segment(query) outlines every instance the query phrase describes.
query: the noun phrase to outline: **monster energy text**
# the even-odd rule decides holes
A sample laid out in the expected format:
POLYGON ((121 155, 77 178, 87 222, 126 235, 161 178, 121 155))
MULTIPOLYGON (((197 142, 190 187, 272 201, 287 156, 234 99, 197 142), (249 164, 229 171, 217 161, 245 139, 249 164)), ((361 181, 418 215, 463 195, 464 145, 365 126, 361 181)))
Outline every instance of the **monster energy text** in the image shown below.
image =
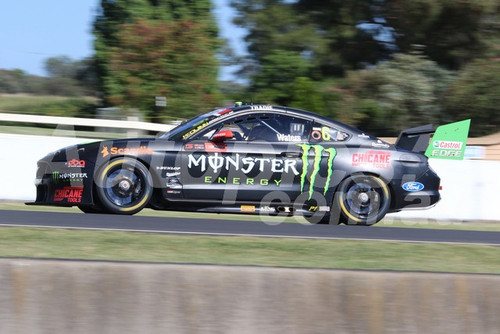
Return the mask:
POLYGON ((87 178, 87 173, 62 173, 58 171, 53 171, 52 176, 53 182, 57 184, 58 182, 63 181, 82 181, 87 178))

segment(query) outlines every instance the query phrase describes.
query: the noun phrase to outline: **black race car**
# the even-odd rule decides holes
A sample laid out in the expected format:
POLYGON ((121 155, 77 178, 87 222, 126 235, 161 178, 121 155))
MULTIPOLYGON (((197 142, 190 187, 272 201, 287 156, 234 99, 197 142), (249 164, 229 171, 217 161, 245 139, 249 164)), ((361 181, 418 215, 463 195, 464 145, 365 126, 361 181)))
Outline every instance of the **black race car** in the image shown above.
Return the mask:
POLYGON ((244 105, 215 110, 198 116, 155 138, 116 140, 103 141, 67 147, 50 154, 39 161, 36 182, 37 193, 35 205, 77 206, 85 213, 135 214, 146 207, 161 210, 179 210, 226 213, 248 213, 268 215, 302 215, 312 222, 345 223, 363 225, 370 225, 379 221, 389 212, 394 212, 407 208, 430 207, 439 201, 440 179, 429 166, 427 157, 423 154, 434 130, 428 127, 414 128, 402 133, 396 145, 392 145, 352 127, 310 112, 286 107, 266 105, 244 105))

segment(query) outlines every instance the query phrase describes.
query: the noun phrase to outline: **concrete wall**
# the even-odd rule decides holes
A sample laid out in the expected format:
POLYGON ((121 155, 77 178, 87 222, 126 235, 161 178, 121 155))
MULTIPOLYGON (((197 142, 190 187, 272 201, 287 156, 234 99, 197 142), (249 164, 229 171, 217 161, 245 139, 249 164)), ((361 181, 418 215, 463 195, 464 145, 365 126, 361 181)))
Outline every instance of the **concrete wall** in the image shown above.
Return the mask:
POLYGON ((57 261, 46 260, 0 259, 0 333, 18 334, 93 333, 177 333, 259 333, 450 333, 498 333, 500 326, 500 275, 481 275, 377 272, 240 267, 57 261))
MULTIPOLYGON (((442 200, 436 207, 429 210, 413 210, 389 215, 387 219, 404 219, 411 218, 435 220, 500 220, 500 200, 498 194, 500 187, 500 178, 497 174, 500 170, 500 161, 465 160, 461 161, 439 160, 431 159, 430 163, 442 179, 442 200)), ((52 151, 81 142, 87 142, 92 140, 52 136, 48 137, 0 134, 0 196, 0 200, 18 200, 31 201, 35 199, 36 194, 33 182, 35 177, 37 160, 52 151)))

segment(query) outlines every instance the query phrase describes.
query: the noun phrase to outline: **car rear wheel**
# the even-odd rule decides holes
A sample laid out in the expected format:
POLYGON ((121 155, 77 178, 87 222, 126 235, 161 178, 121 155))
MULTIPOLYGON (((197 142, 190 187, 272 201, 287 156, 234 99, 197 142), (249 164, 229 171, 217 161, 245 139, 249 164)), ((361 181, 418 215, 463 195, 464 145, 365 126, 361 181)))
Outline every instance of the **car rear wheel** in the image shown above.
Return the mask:
POLYGON ((356 225, 371 225, 376 223, 382 219, 389 209, 391 200, 390 190, 385 182, 381 179, 372 175, 357 174, 350 176, 341 182, 335 195, 336 208, 339 210, 341 222, 356 225))
POLYGON ((101 169, 96 179, 97 193, 100 202, 107 212, 131 215, 140 211, 148 204, 153 192, 152 177, 146 166, 139 161, 125 157, 112 160, 101 169))

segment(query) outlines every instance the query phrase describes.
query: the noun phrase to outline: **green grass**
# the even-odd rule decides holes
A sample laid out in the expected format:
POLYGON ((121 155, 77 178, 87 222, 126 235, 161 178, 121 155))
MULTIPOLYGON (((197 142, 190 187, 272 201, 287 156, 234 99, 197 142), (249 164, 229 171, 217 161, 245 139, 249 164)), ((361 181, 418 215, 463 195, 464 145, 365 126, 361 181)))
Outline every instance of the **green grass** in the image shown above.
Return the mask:
POLYGON ((388 242, 292 239, 241 237, 183 236, 125 232, 3 227, 0 231, 0 257, 56 258, 98 260, 160 262, 165 263, 185 263, 290 267, 330 268, 374 270, 396 270, 483 273, 500 274, 500 247, 490 246, 435 244, 419 244, 388 242))
POLYGON ((96 99, 91 97, 74 97, 52 96, 41 96, 25 94, 0 94, 0 112, 5 112, 40 115, 47 115, 68 116, 68 111, 72 114, 76 112, 78 107, 89 105, 93 105, 96 103, 96 99))
MULTIPOLYGON (((0 227, 0 257, 16 257, 155 262, 168 263, 187 263, 321 268, 377 270, 435 271, 444 272, 489 273, 500 274, 500 246, 477 245, 426 243, 413 243, 341 240, 317 240, 294 238, 281 239, 268 237, 210 236, 176 235, 148 233, 36 228, 0 227)), ((144 210, 140 216, 187 217, 210 219, 221 217, 216 214, 187 213, 144 210)), ((14 210, 23 209, 64 212, 80 212, 75 208, 61 208, 37 206, 28 207, 21 203, 2 202, 0 208, 14 210)), ((223 215, 227 219, 260 220, 259 216, 243 215, 223 215)), ((428 226, 418 222, 412 223, 405 222, 411 227, 446 227, 433 224, 428 226)), ((397 222, 379 223, 381 227, 398 225, 405 226, 403 222, 397 222)), ((462 225, 452 224, 447 227, 457 229, 462 225)), ((287 218, 286 222, 296 222, 295 218, 287 218)))

